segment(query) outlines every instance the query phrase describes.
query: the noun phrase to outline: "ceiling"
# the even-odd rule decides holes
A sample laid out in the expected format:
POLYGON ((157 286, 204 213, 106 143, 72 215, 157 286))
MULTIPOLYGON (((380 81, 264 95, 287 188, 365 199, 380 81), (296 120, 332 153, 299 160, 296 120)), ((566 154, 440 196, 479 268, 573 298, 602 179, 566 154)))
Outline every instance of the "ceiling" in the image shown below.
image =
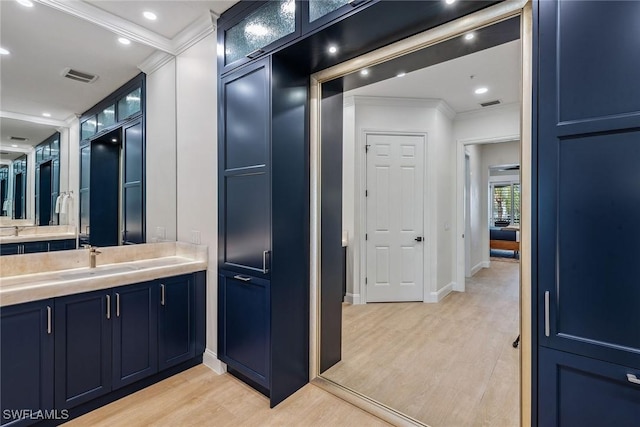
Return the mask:
POLYGON ((396 97, 442 99, 457 113, 480 109, 480 103, 499 99, 502 105, 517 102, 520 98, 520 41, 516 40, 412 72, 408 73, 402 77, 396 77, 345 92, 345 96, 361 96, 396 97), (476 95, 473 91, 480 86, 488 88, 486 94, 476 95))
POLYGON ((160 53, 177 54, 187 46, 189 29, 196 25, 211 25, 211 12, 218 16, 237 1, 114 1, 96 0, 67 2, 55 0, 33 0, 33 7, 25 7, 13 0, 1 0, 0 5, 0 46, 10 51, 10 55, 0 55, 0 148, 3 152, 15 150, 7 138, 20 135, 29 139, 19 147, 36 145, 70 120, 87 110, 139 73, 147 60, 160 53), (74 81, 61 76, 66 67, 96 75, 98 79, 90 84, 74 81), (157 20, 149 21, 141 15, 146 9, 157 14, 157 20), (117 38, 125 34, 133 41, 128 46, 119 43, 117 38), (24 125, 16 125, 16 121, 25 121, 24 125), (51 117, 44 118, 42 113, 48 113, 51 117))

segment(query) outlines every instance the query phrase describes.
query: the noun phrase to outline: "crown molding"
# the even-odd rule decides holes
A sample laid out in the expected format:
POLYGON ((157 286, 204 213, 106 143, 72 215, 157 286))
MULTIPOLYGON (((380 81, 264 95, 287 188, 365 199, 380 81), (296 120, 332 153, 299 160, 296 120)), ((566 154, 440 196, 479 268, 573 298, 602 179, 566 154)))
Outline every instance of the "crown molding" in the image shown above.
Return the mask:
POLYGON ((33 123, 51 126, 55 128, 60 127, 68 127, 65 121, 48 118, 43 117, 5 111, 0 111, 0 118, 14 119, 33 123))
POLYGON ((148 75, 156 71, 168 63, 176 57, 172 55, 161 51, 156 51, 148 57, 140 64, 137 67, 143 72, 148 75))
POLYGON ((378 106, 391 107, 416 107, 437 109, 450 119, 453 119, 456 115, 455 111, 442 99, 420 98, 385 97, 366 96, 353 96, 352 101, 346 99, 343 102, 346 107, 348 102, 352 102, 356 105, 378 106))
POLYGON ((488 107, 484 107, 477 109, 458 113, 456 116, 456 120, 464 120, 476 117, 489 116, 501 111, 520 111, 521 106, 519 102, 513 102, 515 103, 502 104, 488 107))
POLYGON ((90 22, 131 40, 171 54, 175 54, 172 41, 139 25, 133 23, 82 1, 76 0, 34 0, 40 3, 90 22))
POLYGON ((173 50, 175 55, 178 55, 191 47, 215 31, 215 23, 217 20, 217 15, 210 11, 201 16, 175 36, 172 42, 173 50))
MULTIPOLYGON (((20 147, 8 147, 4 145, 2 147, 2 151, 12 153, 28 154, 32 152, 33 151, 33 147, 26 148, 20 147)), ((12 160, 9 162, 13 162, 12 160)))

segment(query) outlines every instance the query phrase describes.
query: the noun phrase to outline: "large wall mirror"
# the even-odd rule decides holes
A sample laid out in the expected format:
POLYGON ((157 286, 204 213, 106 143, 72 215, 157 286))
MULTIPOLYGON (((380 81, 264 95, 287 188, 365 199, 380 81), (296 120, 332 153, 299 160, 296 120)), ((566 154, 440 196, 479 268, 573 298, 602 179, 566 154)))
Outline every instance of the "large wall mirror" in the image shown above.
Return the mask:
MULTIPOLYGON (((78 17, 74 7, 84 7, 96 16, 106 13, 99 6, 55 4, 6 1, 0 3, 0 39, 8 54, 1 57, 0 126, 0 153, 1 227, 18 227, 71 227, 79 236, 79 244, 106 246, 176 239, 176 218, 162 222, 161 232, 148 234, 145 207, 145 123, 144 119, 145 93, 143 68, 146 61, 158 50, 148 43, 119 43, 118 35, 105 28, 101 19, 88 20, 78 17), (113 98, 111 104, 101 106, 109 97, 113 98)), ((163 209, 175 212, 176 195, 174 184, 163 193, 163 209)), ((120 24, 137 25, 119 18, 117 7, 128 8, 117 2, 105 2, 104 6, 120 24)), ((175 136, 163 142, 162 152, 169 155, 171 142, 175 152, 175 136)), ((10 229, 0 234, 10 236, 10 229)), ((163 177, 164 184, 171 178, 163 177)))
POLYGON ((521 15, 519 9, 491 18, 491 8, 421 35, 432 41, 418 47, 421 34, 415 37, 416 46, 402 40, 403 49, 386 48, 315 74, 320 119, 318 156, 319 176, 318 241, 318 333, 317 370, 324 384, 331 384, 421 424, 440 426, 520 424, 520 299, 519 208, 503 215, 497 231, 492 215, 491 196, 496 179, 492 172, 509 165, 508 177, 518 183, 521 157, 522 71, 521 15), (509 250, 494 250, 494 235, 513 237, 509 250), (325 172, 342 163, 342 183, 325 172), (344 256, 345 271, 335 271, 339 256, 344 256), (342 190, 341 206, 330 193, 342 190), (335 128, 342 122, 341 146, 335 128), (343 253, 339 252, 339 230, 342 234, 343 253), (336 210, 341 211, 341 222, 334 221, 336 210))

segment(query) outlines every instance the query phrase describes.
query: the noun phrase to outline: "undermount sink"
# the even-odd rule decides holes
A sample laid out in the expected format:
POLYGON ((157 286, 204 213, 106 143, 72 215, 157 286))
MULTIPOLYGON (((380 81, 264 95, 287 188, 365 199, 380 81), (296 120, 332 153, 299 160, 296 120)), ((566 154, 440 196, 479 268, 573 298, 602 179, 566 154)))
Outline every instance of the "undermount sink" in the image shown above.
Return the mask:
POLYGON ((100 267, 93 269, 89 269, 81 271, 60 274, 60 278, 65 279, 77 279, 85 277, 91 277, 107 275, 112 274, 123 273, 135 271, 140 269, 139 267, 128 265, 122 265, 124 266, 104 267, 100 267))

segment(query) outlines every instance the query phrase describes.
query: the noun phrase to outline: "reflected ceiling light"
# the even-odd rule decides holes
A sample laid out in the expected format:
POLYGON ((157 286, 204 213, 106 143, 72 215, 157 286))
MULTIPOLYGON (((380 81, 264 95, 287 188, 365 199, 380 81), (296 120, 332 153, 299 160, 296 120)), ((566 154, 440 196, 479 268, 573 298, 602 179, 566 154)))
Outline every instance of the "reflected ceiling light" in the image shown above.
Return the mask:
POLYGON ((3 48, 0 48, 0 55, 8 55, 10 53, 7 49, 3 48))
POLYGON ((117 142, 117 138, 112 138, 111 142, 112 141, 113 142, 117 142))
POLYGON ((360 74, 363 76, 367 76, 369 74, 369 70, 368 69, 364 69, 360 71, 360 74))
POLYGON ((132 44, 131 43, 131 41, 129 39, 122 37, 118 38, 118 40, 121 44, 126 45, 132 44))
POLYGON ((473 33, 469 33, 464 36, 465 41, 466 40, 471 40, 475 38, 475 34, 473 33))
POLYGON ((150 11, 145 11, 144 10, 143 15, 146 19, 154 21, 157 19, 157 15, 154 13, 150 11))
POLYGON ((27 7, 33 7, 33 2, 29 0, 15 0, 21 5, 27 7))
POLYGON ((403 77, 407 74, 404 72, 399 72, 397 75, 397 77, 403 77))
POLYGON ((47 112, 45 112, 41 114, 43 115, 41 116, 47 117, 51 117, 51 114, 47 112))
POLYGON ((11 147, 16 148, 19 146, 16 144, 12 144, 11 147))
POLYGON ((455 3, 456 0, 445 0, 446 4, 450 5, 454 3, 455 3))
POLYGON ((337 46, 333 45, 332 45, 328 47, 328 51, 330 54, 334 54, 337 53, 338 49, 337 46))
POLYGON ((475 94, 483 94, 488 92, 488 88, 484 87, 480 87, 475 90, 475 94))

